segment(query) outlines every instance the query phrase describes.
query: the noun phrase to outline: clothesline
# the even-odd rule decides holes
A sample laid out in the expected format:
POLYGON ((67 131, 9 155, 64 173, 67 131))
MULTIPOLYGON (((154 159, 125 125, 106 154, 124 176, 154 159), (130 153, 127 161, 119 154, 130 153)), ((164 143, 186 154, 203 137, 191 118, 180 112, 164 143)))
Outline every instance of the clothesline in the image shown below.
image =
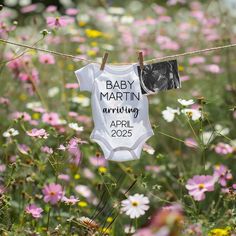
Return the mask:
MULTIPOLYGON (((199 54, 207 52, 220 50, 228 48, 236 47, 236 43, 234 44, 230 44, 219 46, 208 48, 192 51, 181 53, 173 55, 166 56, 152 59, 144 61, 145 64, 148 64, 161 61, 164 61, 176 59, 180 57, 186 56, 190 56, 199 54)), ((56 51, 40 48, 33 46, 32 46, 25 44, 14 42, 8 40, 2 39, 0 39, 0 42, 17 46, 34 50, 48 53, 63 57, 70 58, 81 61, 85 61, 89 63, 97 63, 99 62, 95 61, 79 57, 74 55, 63 53, 56 51)), ((132 64, 136 62, 128 62, 126 63, 106 63, 109 64, 117 65, 126 64, 132 64)))

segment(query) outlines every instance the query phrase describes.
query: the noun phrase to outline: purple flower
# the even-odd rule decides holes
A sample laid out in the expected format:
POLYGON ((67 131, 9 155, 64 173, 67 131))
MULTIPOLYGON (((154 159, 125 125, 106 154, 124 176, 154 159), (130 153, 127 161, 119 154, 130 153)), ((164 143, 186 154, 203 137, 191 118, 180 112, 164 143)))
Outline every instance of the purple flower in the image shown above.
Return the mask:
POLYGON ((216 165, 214 168, 214 175, 217 179, 218 177, 218 183, 219 181, 220 185, 225 187, 227 185, 227 181, 232 179, 233 177, 229 169, 225 166, 221 164, 222 165, 216 165))
POLYGON ((216 179, 214 176, 206 175, 197 175, 190 179, 189 179, 186 185, 186 187, 189 191, 189 194, 197 201, 201 201, 205 199, 205 192, 209 192, 214 191, 214 185, 216 181, 216 179))
POLYGON ((43 64, 55 64, 55 59, 53 55, 49 54, 41 54, 39 57, 39 62, 43 64))
POLYGON ((38 207, 34 204, 28 204, 30 205, 26 206, 25 211, 29 214, 31 214, 34 218, 38 218, 42 217, 41 213, 43 212, 43 209, 39 207, 38 207))
POLYGON ((41 138, 48 139, 46 138, 50 135, 44 130, 46 129, 37 129, 35 128, 30 131, 25 132, 28 133, 26 134, 32 137, 41 138))
POLYGON ((42 191, 44 195, 44 200, 45 202, 49 202, 53 205, 60 201, 64 194, 63 195, 63 190, 61 185, 60 184, 50 183, 50 184, 45 186, 42 191))

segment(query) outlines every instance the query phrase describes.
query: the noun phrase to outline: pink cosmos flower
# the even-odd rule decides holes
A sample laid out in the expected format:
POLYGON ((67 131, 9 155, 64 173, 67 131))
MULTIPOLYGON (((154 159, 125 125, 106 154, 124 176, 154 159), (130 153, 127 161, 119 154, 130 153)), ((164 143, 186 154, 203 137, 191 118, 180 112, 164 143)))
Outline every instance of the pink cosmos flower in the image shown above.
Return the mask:
POLYGON ((49 112, 51 113, 44 113, 42 116, 42 121, 45 123, 47 123, 53 126, 56 125, 58 125, 60 123, 59 116, 58 114, 54 112, 49 112))
MULTIPOLYGON (((132 236, 154 236, 159 234, 153 233, 153 230, 150 228, 146 227, 141 229, 140 229, 132 236)), ((164 234, 167 235, 169 234, 164 234)))
POLYGON ((63 27, 68 25, 69 24, 74 22, 74 19, 70 17, 63 16, 59 17, 54 17, 50 16, 46 18, 47 23, 48 27, 53 28, 63 27))
POLYGON ((166 36, 160 35, 158 35, 156 39, 156 41, 160 46, 161 49, 177 50, 181 47, 179 45, 178 43, 174 41, 170 38, 166 36))
POLYGON ((92 192, 89 188, 88 186, 84 185, 77 185, 75 188, 75 189, 79 194, 85 198, 87 198, 87 199, 91 197, 92 196, 92 192))
POLYGON ((154 11, 159 15, 164 15, 166 12, 166 8, 165 8, 162 6, 155 4, 153 7, 154 11))
POLYGON ((83 173, 84 177, 90 179, 94 179, 95 177, 95 176, 92 171, 88 168, 84 168, 83 171, 83 173))
POLYGON ((8 98, 0 97, 0 104, 7 105, 11 104, 10 103, 10 100, 8 98))
POLYGON ((181 4, 185 4, 186 2, 186 0, 168 0, 167 3, 167 5, 175 5, 179 3, 181 4))
POLYGON ((196 57, 191 57, 189 60, 189 64, 192 65, 197 64, 201 64, 205 62, 205 58, 200 56, 194 56, 196 57))
POLYGON ((37 70, 36 69, 32 69, 32 71, 30 73, 20 72, 18 76, 19 79, 24 82, 25 81, 31 81, 31 80, 37 83, 39 83, 39 74, 37 70))
POLYGON ((94 157, 90 157, 89 160, 92 165, 97 166, 106 166, 107 164, 107 160, 102 156, 98 156, 100 157, 92 156, 94 157))
POLYGON ((28 113, 24 112, 15 112, 11 114, 11 118, 13 119, 17 119, 21 118, 25 121, 30 121, 31 119, 31 117, 28 113))
POLYGON ((217 74, 221 73, 222 70, 221 69, 217 64, 210 64, 205 66, 205 70, 211 73, 217 74))
POLYGON ((59 174, 58 177, 58 179, 66 181, 69 181, 70 180, 70 176, 66 174, 59 174))
POLYGON ((47 139, 49 135, 45 130, 46 129, 37 129, 35 128, 30 131, 25 132, 28 133, 26 134, 32 137, 41 138, 47 139))
POLYGON ((194 10, 196 11, 192 11, 191 14, 193 17, 200 21, 204 19, 205 19, 204 14, 204 12, 200 10, 194 10))
POLYGON ((151 165, 147 165, 146 167, 145 165, 145 170, 150 171, 157 173, 159 173, 161 170, 162 169, 158 166, 151 165))
POLYGON ((68 153, 69 152, 72 156, 72 158, 70 160, 71 163, 73 163, 78 166, 79 165, 81 160, 82 154, 78 145, 78 143, 79 139, 75 138, 72 138, 69 142, 67 146, 68 153))
POLYGON ((187 138, 186 140, 185 138, 184 144, 188 147, 193 148, 197 148, 198 146, 197 142, 195 142, 197 141, 192 138, 187 138))
POLYGON ((169 16, 164 15, 160 16, 156 19, 160 22, 171 22, 172 20, 173 19, 169 16))
POLYGON ((49 202, 53 205, 55 204, 61 200, 64 194, 63 195, 63 190, 61 185, 60 184, 50 183, 50 184, 45 186, 42 191, 44 195, 44 200, 45 202, 49 202))
POLYGON ((80 199, 73 197, 75 196, 71 196, 68 198, 64 196, 62 198, 62 202, 64 202, 69 205, 75 205, 79 200, 80 199))
POLYGON ((91 123, 91 118, 89 116, 83 115, 79 115, 77 120, 80 122, 88 124, 91 123))
POLYGON ((33 12, 37 9, 38 5, 36 4, 32 4, 22 7, 20 11, 22 12, 20 13, 28 13, 33 12))
POLYGON ((79 85, 78 83, 67 83, 66 85, 65 83, 65 88, 70 89, 76 89, 80 86, 79 85))
POLYGON ((14 26, 10 26, 6 25, 6 23, 2 21, 0 21, 0 36, 3 38, 7 37, 8 33, 14 30, 15 30, 16 27, 14 26))
POLYGON ((232 147, 228 144, 220 142, 220 143, 217 144, 214 150, 215 150, 216 153, 221 155, 225 155, 229 154, 233 152, 233 147, 232 147))
POLYGON ((18 147, 18 149, 21 153, 27 155, 25 154, 29 154, 27 153, 31 150, 30 149, 27 145, 23 144, 19 144, 18 147))
POLYGON ((78 9, 74 8, 70 8, 66 9, 66 14, 69 15, 74 16, 78 14, 78 9))
POLYGON ((55 59, 53 55, 49 54, 41 54, 39 57, 39 62, 43 64, 55 64, 55 59))
POLYGON ((227 181, 233 179, 233 177, 230 171, 227 167, 222 164, 220 165, 216 165, 214 168, 214 175, 217 179, 218 177, 218 183, 219 181, 220 185, 225 187, 227 185, 227 181))
POLYGON ((190 179, 189 179, 186 185, 186 187, 188 190, 190 195, 197 201, 201 201, 205 199, 205 192, 209 192, 214 191, 214 185, 216 181, 216 179, 214 176, 206 175, 197 175, 190 179))
POLYGON ((47 146, 42 146, 40 150, 45 153, 50 154, 54 153, 53 152, 53 149, 47 146))
POLYGON ((51 5, 46 8, 46 12, 50 12, 51 13, 56 11, 57 9, 57 7, 53 5, 51 5))
POLYGON ((42 217, 41 212, 42 214, 43 210, 42 208, 38 207, 34 204, 29 204, 25 209, 26 213, 31 214, 34 218, 38 218, 42 217))
POLYGON ((186 81, 190 80, 189 76, 187 75, 183 75, 185 76, 181 76, 181 81, 186 81))
POLYGON ((0 172, 4 172, 6 169, 6 165, 2 164, 0 164, 0 172))

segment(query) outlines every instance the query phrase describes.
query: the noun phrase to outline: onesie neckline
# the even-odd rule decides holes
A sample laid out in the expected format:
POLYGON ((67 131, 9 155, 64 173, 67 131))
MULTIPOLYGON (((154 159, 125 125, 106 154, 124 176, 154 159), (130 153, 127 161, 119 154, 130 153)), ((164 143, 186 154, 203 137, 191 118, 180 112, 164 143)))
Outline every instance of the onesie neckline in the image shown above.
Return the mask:
MULTIPOLYGON (((126 74, 130 72, 135 70, 135 68, 136 64, 134 62, 133 64, 121 65, 115 65, 105 64, 104 71, 111 72, 109 73, 121 75, 122 74, 126 74)), ((98 63, 94 64, 99 67, 100 67, 100 64, 96 64, 98 63)))

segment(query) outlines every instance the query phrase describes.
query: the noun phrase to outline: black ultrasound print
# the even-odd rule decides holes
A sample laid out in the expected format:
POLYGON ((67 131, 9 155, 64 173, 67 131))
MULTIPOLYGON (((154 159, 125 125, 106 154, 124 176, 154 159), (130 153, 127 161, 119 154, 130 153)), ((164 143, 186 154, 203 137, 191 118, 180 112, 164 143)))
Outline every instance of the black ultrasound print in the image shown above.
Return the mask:
POLYGON ((173 61, 168 61, 144 65, 144 69, 142 71, 142 75, 140 66, 138 66, 138 73, 140 81, 141 88, 142 94, 147 94, 156 93, 163 90, 167 90, 181 88, 181 84, 178 72, 178 69, 177 60, 171 60, 173 61))

